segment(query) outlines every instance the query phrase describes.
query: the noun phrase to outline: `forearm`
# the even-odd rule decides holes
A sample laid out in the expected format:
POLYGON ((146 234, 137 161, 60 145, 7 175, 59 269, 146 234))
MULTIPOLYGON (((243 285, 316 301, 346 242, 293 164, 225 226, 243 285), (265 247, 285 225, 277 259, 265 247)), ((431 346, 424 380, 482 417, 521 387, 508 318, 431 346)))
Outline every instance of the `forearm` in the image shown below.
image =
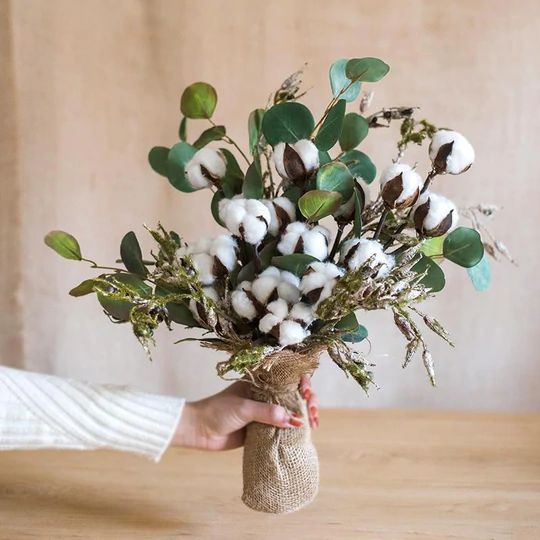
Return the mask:
POLYGON ((149 394, 118 386, 89 384, 0 367, 0 449, 27 449, 50 448, 85 449, 109 448, 139 453, 158 461, 170 443, 176 431, 184 404, 184 399, 149 394))

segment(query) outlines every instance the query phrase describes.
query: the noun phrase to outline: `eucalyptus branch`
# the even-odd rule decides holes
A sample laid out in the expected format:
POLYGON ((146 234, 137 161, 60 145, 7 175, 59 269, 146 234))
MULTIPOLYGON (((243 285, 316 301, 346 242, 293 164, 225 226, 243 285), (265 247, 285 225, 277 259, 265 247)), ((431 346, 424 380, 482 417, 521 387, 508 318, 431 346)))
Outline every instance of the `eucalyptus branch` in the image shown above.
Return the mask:
POLYGON ((118 273, 123 273, 121 272, 127 273, 125 269, 120 268, 104 266, 99 265, 94 261, 85 258, 81 258, 81 262, 82 261, 90 263, 91 267, 91 268, 108 270, 112 270, 118 273))
MULTIPOLYGON (((230 136, 226 135, 224 135, 223 139, 226 143, 230 144, 235 147, 244 159, 249 166, 251 163, 247 156, 240 147, 230 136)), ((212 124, 215 128, 217 124, 210 118, 208 118, 208 121, 212 124)))

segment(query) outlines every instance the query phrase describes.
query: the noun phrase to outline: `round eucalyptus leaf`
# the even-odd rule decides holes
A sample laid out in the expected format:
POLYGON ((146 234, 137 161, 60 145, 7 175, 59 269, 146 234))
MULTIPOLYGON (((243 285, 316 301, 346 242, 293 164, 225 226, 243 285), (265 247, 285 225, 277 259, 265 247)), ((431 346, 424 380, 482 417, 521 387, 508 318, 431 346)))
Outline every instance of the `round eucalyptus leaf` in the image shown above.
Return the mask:
POLYGON ((319 168, 316 178, 316 189, 331 192, 337 192, 341 194, 345 202, 352 196, 354 184, 354 178, 346 165, 339 162, 331 162, 319 168))
POLYGON ((306 254, 296 253, 292 254, 272 257, 271 262, 273 266, 290 272, 298 276, 302 276, 305 272, 310 264, 319 260, 314 257, 306 254))
POLYGON ((340 147, 344 151, 348 151, 353 149, 363 141, 367 135, 369 130, 369 124, 366 119, 357 113, 351 112, 346 115, 343 122, 343 126, 339 140, 340 147))
POLYGON ((148 155, 148 160, 151 167, 154 171, 162 176, 167 177, 167 160, 170 149, 168 147, 156 146, 151 149, 148 155))
POLYGON ((341 338, 343 341, 351 343, 358 343, 364 340, 368 337, 368 331, 366 327, 362 325, 358 325, 358 326, 355 330, 342 335, 341 338))
POLYGON ((333 96, 336 97, 340 94, 340 98, 348 102, 352 102, 358 97, 361 87, 361 82, 356 82, 351 84, 351 80, 347 76, 345 72, 345 68, 349 59, 340 59, 333 63, 330 68, 329 73, 330 83, 333 96), (350 87, 345 92, 341 93, 346 87, 350 87))
POLYGON ((207 83, 201 82, 196 82, 186 88, 181 97, 180 108, 185 117, 195 119, 210 119, 217 105, 217 94, 214 88, 207 83))
POLYGON ((351 312, 338 321, 334 326, 335 329, 342 331, 349 331, 347 332, 353 331, 357 329, 359 325, 357 318, 354 312, 351 312))
POLYGON ((490 286, 491 282, 491 267, 488 259, 485 253, 479 263, 472 267, 467 268, 467 272, 471 281, 473 285, 476 290, 482 292, 488 290, 490 286))
POLYGON ((198 139, 192 145, 199 150, 211 142, 223 139, 226 134, 226 130, 224 126, 220 125, 218 126, 213 126, 202 132, 198 139))
POLYGON ((331 162, 333 160, 327 151, 319 151, 319 166, 321 166, 331 162))
POLYGON ((197 322, 189 308, 185 304, 179 303, 175 303, 171 302, 166 304, 166 308, 168 313, 169 320, 175 323, 183 325, 187 327, 200 327, 201 325, 197 322))
POLYGON ((439 265, 430 258, 422 254, 419 260, 412 268, 413 271, 420 274, 428 271, 424 277, 420 282, 422 284, 433 292, 439 292, 445 287, 445 277, 443 272, 439 265))
POLYGON ((302 190, 299 186, 292 185, 283 191, 283 196, 287 198, 296 205, 299 199, 302 195, 302 190))
POLYGON ((56 230, 48 232, 44 239, 45 244, 61 256, 67 259, 81 261, 82 257, 79 244, 75 237, 65 231, 56 230))
POLYGON ((463 227, 459 227, 446 236, 443 245, 443 253, 445 258, 465 268, 471 268, 478 264, 484 255, 484 247, 479 233, 474 229, 463 227))
MULTIPOLYGON (((135 306, 127 300, 121 300, 110 298, 98 291, 97 298, 102 307, 110 316, 119 321, 124 322, 129 321, 131 309, 135 306)), ((122 273, 106 276, 106 280, 111 281, 111 286, 114 287, 114 280, 123 283, 131 288, 142 297, 147 298, 152 294, 152 290, 150 286, 145 283, 141 278, 132 274, 122 273)))
POLYGON ((331 149, 336 143, 340 137, 341 132, 345 115, 346 104, 345 100, 340 99, 329 111, 316 136, 314 142, 317 147, 320 151, 326 151, 331 149))
POLYGON ((221 148, 220 150, 225 157, 227 165, 225 175, 221 180, 221 185, 224 193, 227 198, 232 198, 234 195, 241 194, 244 180, 244 175, 234 155, 226 148, 221 148))
POLYGON ((350 150, 343 155, 340 159, 340 161, 346 164, 354 178, 361 178, 366 184, 370 184, 376 178, 376 167, 370 158, 363 152, 356 150, 350 150))
POLYGON ((142 254, 140 246, 134 231, 129 231, 122 239, 120 247, 120 253, 122 261, 128 271, 138 275, 147 276, 147 269, 143 262, 142 254))
POLYGON ((367 58, 352 59, 347 62, 345 69, 345 73, 348 78, 353 81, 372 82, 376 82, 382 79, 388 72, 390 68, 388 65, 378 58, 366 57, 367 58))
POLYGON ((167 162, 169 182, 177 189, 183 192, 192 192, 196 190, 187 182, 185 176, 185 166, 191 159, 197 151, 194 147, 184 142, 180 142, 173 146, 169 152, 167 162))
POLYGON ((281 142, 288 143, 293 143, 299 140, 309 138, 314 128, 315 123, 312 115, 308 108, 301 104, 296 102, 284 102, 273 106, 265 113, 262 122, 262 132, 267 141, 270 145, 274 146, 281 142))
POLYGON ((303 216, 310 222, 316 222, 327 216, 332 215, 339 207, 343 199, 340 193, 332 191, 317 190, 313 190, 304 194, 298 201, 298 206, 303 216))
POLYGON ((443 244, 446 237, 445 235, 441 236, 435 237, 430 238, 423 242, 420 251, 425 255, 432 258, 435 257, 441 257, 443 254, 443 244))

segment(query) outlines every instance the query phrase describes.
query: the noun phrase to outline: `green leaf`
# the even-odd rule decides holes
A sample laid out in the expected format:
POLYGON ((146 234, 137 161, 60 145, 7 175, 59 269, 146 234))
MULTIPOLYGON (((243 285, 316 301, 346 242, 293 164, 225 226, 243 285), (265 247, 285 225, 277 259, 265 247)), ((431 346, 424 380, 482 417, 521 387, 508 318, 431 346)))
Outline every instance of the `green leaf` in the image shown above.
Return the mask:
POLYGON ((342 196, 344 201, 346 201, 352 196, 354 184, 354 179, 347 166, 339 162, 331 162, 319 168, 316 178, 316 186, 317 190, 339 192, 342 196))
POLYGON ((346 76, 345 69, 348 59, 340 59, 333 63, 330 68, 329 73, 330 83, 333 96, 337 97, 343 89, 349 86, 349 88, 339 96, 347 102, 352 102, 358 97, 361 87, 361 82, 356 82, 351 85, 351 80, 346 76))
POLYGON ((485 253, 479 263, 472 267, 467 268, 467 272, 471 281, 473 285, 476 290, 482 292, 488 290, 490 286, 491 282, 491 267, 488 259, 485 253))
POLYGON ((122 239, 120 247, 120 253, 122 261, 128 271, 138 275, 147 276, 147 269, 143 262, 141 248, 134 232, 130 231, 122 239))
POLYGON ((459 227, 446 236, 443 245, 443 253, 445 258, 465 268, 471 268, 478 264, 484 255, 484 247, 479 233, 474 229, 463 227, 459 227))
POLYGON ((222 221, 219 215, 219 204, 225 197, 224 193, 220 190, 215 192, 212 198, 211 203, 211 213, 215 220, 220 226, 225 227, 225 225, 222 221))
POLYGON ((239 272, 237 278, 237 283, 247 280, 248 281, 252 281, 257 274, 265 270, 270 264, 279 239, 276 238, 263 247, 257 256, 257 265, 253 260, 246 264, 239 272))
POLYGON ((169 182, 177 189, 183 192, 192 192, 196 190, 187 182, 185 176, 185 166, 191 159, 197 151, 194 147, 184 142, 180 142, 173 146, 169 152, 167 161, 169 182))
POLYGON ((150 165, 153 170, 162 176, 167 177, 168 170, 167 167, 167 160, 170 149, 168 147, 156 146, 151 149, 148 155, 148 160, 150 165))
POLYGON ((285 102, 272 106, 265 114, 262 121, 262 131, 267 141, 270 145, 274 146, 281 142, 288 143, 293 143, 302 139, 308 139, 313 131, 315 123, 312 115, 308 108, 301 104, 296 102, 285 102))
POLYGON ((324 151, 319 151, 319 165, 321 166, 331 162, 333 160, 332 159, 328 152, 324 151))
POLYGON ((79 244, 75 237, 66 232, 58 230, 53 230, 46 235, 44 239, 45 244, 61 256, 67 259, 81 261, 82 257, 79 244))
POLYGON ((347 332, 353 331, 357 329, 359 325, 358 321, 354 312, 351 312, 338 321, 334 326, 334 328, 340 331, 349 331, 347 332))
POLYGON ((343 341, 351 343, 358 343, 364 340, 368 337, 368 332, 367 328, 360 324, 354 331, 342 335, 341 338, 343 341))
POLYGON ((306 254, 295 253, 288 255, 276 256, 271 259, 272 265, 283 270, 288 271, 298 276, 302 276, 310 264, 319 260, 314 257, 306 254))
POLYGON ((362 231, 362 214, 364 207, 365 202, 364 197, 363 191, 357 188, 354 189, 355 205, 355 209, 353 227, 353 233, 354 237, 360 238, 362 231))
POLYGON ((420 249, 420 252, 429 257, 441 257, 443 254, 443 244, 446 237, 445 235, 441 236, 435 237, 430 238, 423 243, 420 249))
POLYGON ((214 88, 209 84, 202 82, 196 82, 186 88, 183 93, 181 99, 180 108, 185 117, 195 119, 210 119, 217 105, 217 94, 214 88))
POLYGON ((345 67, 345 73, 348 78, 353 81, 376 82, 382 79, 388 72, 390 68, 388 65, 381 60, 376 58, 366 57, 367 58, 353 59, 348 61, 345 67))
POLYGON ((262 123, 265 112, 264 109, 259 108, 252 111, 249 116, 248 121, 249 147, 250 152, 252 155, 256 155, 258 143, 261 135, 262 123))
POLYGON ((218 126, 214 126, 202 132, 198 139, 192 145, 199 150, 211 142, 223 139, 226 133, 226 130, 224 126, 220 125, 218 126))
POLYGON ((221 178, 221 185, 224 193, 227 198, 232 198, 234 195, 241 194, 244 180, 244 175, 238 164, 238 163, 234 155, 226 148, 221 148, 220 150, 225 157, 227 164, 225 177, 221 178))
POLYGON ((200 324, 197 322, 189 308, 184 304, 171 302, 166 304, 166 308, 168 312, 169 320, 175 323, 183 325, 187 327, 200 327, 200 324))
POLYGON ((340 99, 329 111, 316 136, 314 142, 317 147, 320 151, 326 151, 331 149, 336 143, 340 137, 341 132, 345 115, 346 104, 345 100, 340 99))
MULTIPOLYGON (((127 300, 117 300, 109 298, 98 292, 97 294, 97 298, 102 307, 110 316, 119 321, 124 322, 128 321, 130 316, 130 312, 134 305, 127 300)), ((108 276, 109 280, 113 283, 113 279, 130 286, 136 290, 141 297, 149 297, 153 289, 138 277, 132 274, 122 273, 124 274, 116 274, 112 276, 108 276)))
POLYGON ((413 271, 420 274, 427 270, 427 275, 419 282, 430 289, 433 293, 441 291, 445 285, 445 277, 443 272, 439 265, 430 258, 422 254, 420 259, 412 268, 413 271))
POLYGON ((264 194, 264 188, 260 163, 257 158, 247 169, 243 187, 243 193, 245 198, 250 199, 262 199, 264 194))
POLYGON ((366 119, 357 113, 351 112, 346 115, 343 122, 343 126, 339 140, 340 147, 344 151, 352 150, 362 142, 368 134, 369 128, 369 124, 366 119))
POLYGON ((292 185, 283 191, 283 196, 287 198, 296 205, 299 199, 302 195, 302 190, 299 186, 292 185))
POLYGON ((180 141, 186 142, 187 140, 187 118, 183 117, 180 123, 179 127, 178 134, 180 141))
POLYGON ((298 201, 298 206, 303 216, 311 222, 315 222, 334 213, 339 207, 343 199, 340 193, 331 191, 313 190, 304 194, 298 201))
POLYGON ((75 297, 79 297, 84 296, 90 294, 94 292, 94 288, 95 280, 93 279, 87 279, 82 282, 78 285, 69 291, 69 295, 75 297))
POLYGON ((350 150, 343 155, 339 160, 347 165, 352 175, 356 178, 361 178, 366 184, 370 184, 376 178, 376 168, 370 158, 363 152, 356 150, 350 150))

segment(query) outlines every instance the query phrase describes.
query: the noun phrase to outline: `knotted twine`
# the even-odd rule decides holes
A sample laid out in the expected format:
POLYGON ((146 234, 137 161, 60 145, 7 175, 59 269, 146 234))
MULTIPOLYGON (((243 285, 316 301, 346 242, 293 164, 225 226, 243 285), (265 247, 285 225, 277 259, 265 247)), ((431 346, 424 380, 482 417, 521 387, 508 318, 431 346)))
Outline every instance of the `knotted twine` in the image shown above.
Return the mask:
POLYGON ((317 495, 319 483, 319 464, 316 450, 312 442, 306 404, 299 392, 298 388, 302 375, 310 373, 318 366, 318 358, 322 349, 311 349, 305 352, 280 351, 269 356, 261 365, 251 372, 252 379, 251 394, 252 398, 258 401, 282 405, 290 411, 299 413, 303 422, 302 428, 279 428, 265 424, 254 422, 248 425, 244 446, 243 463, 243 502, 249 507, 255 510, 274 514, 293 512, 309 504, 317 495))

